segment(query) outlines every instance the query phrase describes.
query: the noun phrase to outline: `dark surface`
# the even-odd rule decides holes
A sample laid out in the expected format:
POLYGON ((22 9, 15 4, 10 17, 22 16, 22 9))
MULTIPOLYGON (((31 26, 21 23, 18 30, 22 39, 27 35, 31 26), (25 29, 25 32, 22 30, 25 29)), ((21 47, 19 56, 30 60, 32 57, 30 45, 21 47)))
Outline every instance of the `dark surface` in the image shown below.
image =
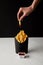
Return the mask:
MULTIPOLYGON (((17 19, 17 13, 19 9, 19 8, 23 6, 24 7, 25 6, 29 6, 32 2, 32 0, 14 0, 16 1, 10 0, 12 1, 6 0, 8 1, 2 0, 4 1, 1 0, 0 3, 0 37, 14 37, 19 31, 20 30, 17 19)), ((27 36, 34 37, 43 37, 43 2, 41 1, 40 3, 34 11, 35 12, 33 12, 27 17, 23 20, 22 25, 22 29, 26 30, 24 31, 29 35, 27 36)))
POLYGON ((21 43, 19 43, 15 38, 15 47, 16 53, 23 52, 28 53, 28 37, 25 42, 21 43))

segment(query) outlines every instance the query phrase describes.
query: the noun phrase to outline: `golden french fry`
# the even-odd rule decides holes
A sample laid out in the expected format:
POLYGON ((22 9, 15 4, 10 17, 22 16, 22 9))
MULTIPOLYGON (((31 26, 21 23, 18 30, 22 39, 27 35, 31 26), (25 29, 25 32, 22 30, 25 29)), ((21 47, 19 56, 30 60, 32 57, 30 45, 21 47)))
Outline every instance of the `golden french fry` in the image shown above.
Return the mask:
POLYGON ((21 26, 21 22, 19 20, 19 26, 21 26))

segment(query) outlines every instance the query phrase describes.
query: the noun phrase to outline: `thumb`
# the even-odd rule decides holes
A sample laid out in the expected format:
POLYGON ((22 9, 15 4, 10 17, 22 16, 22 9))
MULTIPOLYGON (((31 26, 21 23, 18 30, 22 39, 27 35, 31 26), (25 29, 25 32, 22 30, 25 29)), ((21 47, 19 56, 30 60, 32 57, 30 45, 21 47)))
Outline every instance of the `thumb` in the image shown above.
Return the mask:
POLYGON ((25 14, 24 14, 20 17, 19 21, 22 21, 25 16, 25 14))

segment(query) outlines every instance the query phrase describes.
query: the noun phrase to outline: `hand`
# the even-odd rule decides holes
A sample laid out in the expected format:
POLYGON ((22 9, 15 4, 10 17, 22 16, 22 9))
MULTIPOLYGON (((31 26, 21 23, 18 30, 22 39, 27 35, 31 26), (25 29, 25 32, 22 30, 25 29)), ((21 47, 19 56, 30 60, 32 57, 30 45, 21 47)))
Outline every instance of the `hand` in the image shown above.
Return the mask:
POLYGON ((28 6, 30 7, 21 7, 18 12, 17 15, 18 22, 19 20, 21 22, 22 21, 24 17, 28 16, 33 10, 32 6, 28 6), (22 14, 20 17, 21 12, 22 14))

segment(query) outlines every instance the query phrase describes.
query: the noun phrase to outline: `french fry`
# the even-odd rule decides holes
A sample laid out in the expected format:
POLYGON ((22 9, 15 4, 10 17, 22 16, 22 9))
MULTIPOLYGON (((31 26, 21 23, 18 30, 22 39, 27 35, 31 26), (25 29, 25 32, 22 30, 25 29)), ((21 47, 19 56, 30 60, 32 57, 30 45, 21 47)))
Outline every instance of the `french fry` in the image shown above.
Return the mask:
POLYGON ((19 21, 19 26, 21 26, 21 21, 19 21))

